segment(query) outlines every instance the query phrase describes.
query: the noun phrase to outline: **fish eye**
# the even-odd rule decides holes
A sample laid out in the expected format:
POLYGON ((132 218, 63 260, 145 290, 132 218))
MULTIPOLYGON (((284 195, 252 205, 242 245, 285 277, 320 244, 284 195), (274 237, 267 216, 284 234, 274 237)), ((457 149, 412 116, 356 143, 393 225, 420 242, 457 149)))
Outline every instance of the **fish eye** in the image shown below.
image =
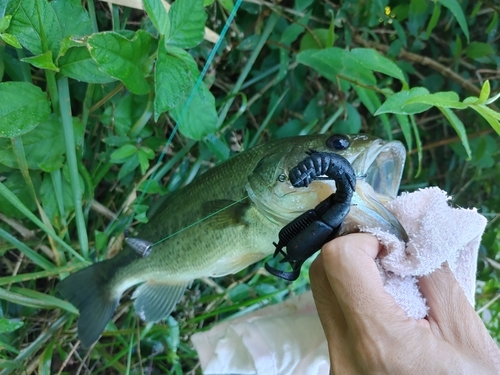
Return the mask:
POLYGON ((286 174, 282 173, 278 175, 278 181, 280 182, 284 182, 288 179, 287 178, 286 174))
POLYGON ((337 134, 330 136, 326 141, 326 146, 331 149, 339 151, 347 149, 350 145, 350 142, 348 138, 344 135, 338 134, 337 134))

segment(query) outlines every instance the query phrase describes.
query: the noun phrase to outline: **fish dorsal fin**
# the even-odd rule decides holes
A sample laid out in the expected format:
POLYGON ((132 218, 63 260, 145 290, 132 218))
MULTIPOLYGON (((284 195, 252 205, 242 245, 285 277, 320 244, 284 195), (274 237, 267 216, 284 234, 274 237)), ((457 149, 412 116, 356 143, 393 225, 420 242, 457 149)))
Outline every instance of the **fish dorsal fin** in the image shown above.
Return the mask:
POLYGON ((209 217, 209 224, 215 229, 223 229, 235 225, 246 225, 249 224, 245 221, 244 216, 246 212, 250 207, 248 198, 240 202, 231 200, 219 199, 202 203, 202 210, 204 217, 209 217))
POLYGON ((134 304, 136 312, 142 320, 149 322, 155 322, 165 318, 172 312, 184 293, 189 283, 190 282, 169 283, 147 282, 140 285, 133 293, 132 298, 136 300, 134 304))

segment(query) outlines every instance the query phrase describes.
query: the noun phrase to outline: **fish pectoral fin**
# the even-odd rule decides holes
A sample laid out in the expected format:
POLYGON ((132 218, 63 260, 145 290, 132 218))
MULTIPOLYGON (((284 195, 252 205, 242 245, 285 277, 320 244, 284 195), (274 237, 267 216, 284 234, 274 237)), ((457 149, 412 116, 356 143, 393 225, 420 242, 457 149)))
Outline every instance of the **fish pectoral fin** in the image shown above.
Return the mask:
POLYGON ((190 282, 166 283, 162 283, 149 281, 137 287, 132 296, 135 300, 134 305, 136 312, 142 320, 149 322, 155 322, 167 317, 172 312, 184 293, 190 282))
POLYGON ((248 199, 240 202, 231 200, 220 199, 202 203, 202 211, 203 217, 209 217, 208 224, 215 229, 223 229, 233 225, 248 225, 248 224, 244 217, 247 210, 251 207, 249 203, 248 199))
POLYGON ((226 257, 219 259, 215 264, 214 262, 213 270, 218 270, 213 272, 210 276, 214 277, 218 277, 239 272, 241 270, 262 259, 269 254, 261 253, 249 253, 237 256, 231 257, 226 257))

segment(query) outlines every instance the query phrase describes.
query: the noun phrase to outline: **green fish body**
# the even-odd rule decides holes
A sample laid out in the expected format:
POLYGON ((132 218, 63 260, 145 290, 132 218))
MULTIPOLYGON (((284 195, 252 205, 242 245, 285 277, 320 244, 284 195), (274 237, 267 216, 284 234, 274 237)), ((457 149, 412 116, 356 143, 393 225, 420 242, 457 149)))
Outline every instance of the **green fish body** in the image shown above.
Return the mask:
MULTIPOLYGON (((349 149, 336 151, 332 139, 339 136, 315 135, 281 139, 245 151, 209 170, 184 187, 170 194, 150 218, 148 223, 140 227, 135 237, 153 243, 149 256, 142 257, 128 245, 113 258, 95 264, 77 272, 59 283, 57 287, 61 294, 79 309, 78 334, 83 346, 88 348, 97 340, 112 316, 123 293, 130 287, 138 285, 133 295, 136 312, 145 321, 157 321, 169 316, 193 279, 204 277, 217 277, 237 272, 274 252, 274 243, 281 228, 306 210, 313 208, 336 190, 331 181, 315 181, 307 188, 293 188, 287 178, 289 171, 307 156, 306 151, 336 152, 350 161, 361 182, 360 187, 369 186, 357 195, 357 209, 362 215, 361 221, 372 219, 400 232, 404 232, 397 221, 379 202, 395 198, 399 186, 405 157, 404 147, 398 142, 386 142, 366 135, 344 136, 350 143, 349 149)), ((350 222, 356 222, 356 218, 351 217, 350 222)))

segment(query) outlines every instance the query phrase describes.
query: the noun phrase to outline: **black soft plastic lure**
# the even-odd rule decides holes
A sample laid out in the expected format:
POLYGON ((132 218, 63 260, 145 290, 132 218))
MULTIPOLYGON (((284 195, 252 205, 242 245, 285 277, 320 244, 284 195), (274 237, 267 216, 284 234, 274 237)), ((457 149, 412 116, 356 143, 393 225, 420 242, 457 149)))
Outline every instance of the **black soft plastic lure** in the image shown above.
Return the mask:
MULTIPOLYGON (((273 243, 276 248, 274 255, 282 254, 283 258, 279 263, 288 262, 292 268, 291 272, 275 269, 266 263, 265 267, 268 272, 289 281, 296 280, 300 273, 300 269, 303 263, 326 243, 337 236, 345 218, 349 212, 352 197, 355 190, 356 178, 355 172, 350 163, 343 157, 335 153, 310 151, 307 157, 290 171, 289 178, 292 185, 297 188, 306 187, 314 180, 323 179, 331 179, 335 181, 336 187, 336 192, 312 209, 305 212, 280 230, 278 243, 273 243)), ((349 144, 344 145, 340 144, 339 147, 347 148, 349 144)))

